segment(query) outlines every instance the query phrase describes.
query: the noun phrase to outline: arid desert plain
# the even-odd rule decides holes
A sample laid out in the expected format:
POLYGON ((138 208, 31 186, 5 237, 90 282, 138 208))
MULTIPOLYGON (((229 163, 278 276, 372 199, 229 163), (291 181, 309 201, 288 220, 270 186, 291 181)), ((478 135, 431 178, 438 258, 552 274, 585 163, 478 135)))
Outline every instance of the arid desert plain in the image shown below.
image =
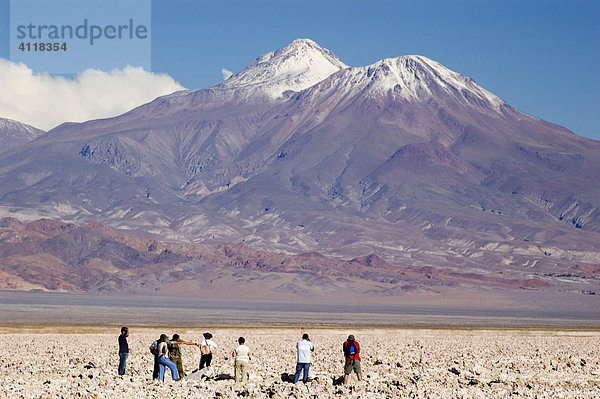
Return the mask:
MULTIPOLYGON (((255 398, 500 398, 515 397, 538 398, 597 398, 600 394, 600 330, 579 331, 496 329, 450 329, 334 328, 286 327, 258 328, 225 327, 219 328, 131 327, 129 342, 131 350, 125 377, 117 376, 119 328, 71 327, 38 327, 33 328, 17 327, 0 328, 5 349, 0 357, 0 398, 216 398, 246 397, 255 398), (204 331, 210 331, 219 347, 213 360, 212 379, 172 381, 167 369, 164 383, 152 382, 153 358, 147 347, 160 335, 179 333, 185 341, 200 342, 204 331), (308 333, 315 347, 308 383, 295 385, 287 381, 285 373, 294 374, 296 358, 295 344, 304 332, 308 333), (343 364, 342 343, 349 333, 354 335, 361 345, 363 380, 359 382, 353 374, 347 386, 340 385, 343 364), (231 353, 239 336, 244 336, 251 350, 250 379, 245 383, 234 383, 231 353)), ((189 372, 197 368, 200 355, 198 348, 184 346, 182 352, 184 369, 189 372)))

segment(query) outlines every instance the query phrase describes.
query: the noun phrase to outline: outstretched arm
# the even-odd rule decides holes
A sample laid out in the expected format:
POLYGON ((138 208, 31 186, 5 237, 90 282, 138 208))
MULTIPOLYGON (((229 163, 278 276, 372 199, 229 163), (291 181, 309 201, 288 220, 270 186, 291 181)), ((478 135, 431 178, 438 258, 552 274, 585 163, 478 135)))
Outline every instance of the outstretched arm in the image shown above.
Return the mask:
POLYGON ((199 346, 199 344, 191 342, 179 340, 177 341, 171 341, 176 343, 179 344, 195 346, 199 346))

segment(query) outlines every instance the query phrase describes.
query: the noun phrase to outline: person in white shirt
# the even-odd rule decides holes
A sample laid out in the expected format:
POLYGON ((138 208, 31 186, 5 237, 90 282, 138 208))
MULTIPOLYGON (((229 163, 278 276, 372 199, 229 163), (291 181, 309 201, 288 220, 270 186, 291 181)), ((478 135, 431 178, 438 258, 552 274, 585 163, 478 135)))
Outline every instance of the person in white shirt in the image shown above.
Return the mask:
POLYGON ((212 359, 212 355, 217 347, 216 343, 212 339, 212 334, 208 332, 203 334, 204 339, 200 345, 201 353, 201 357, 199 367, 199 371, 205 367, 210 367, 212 359))
POLYGON ((314 346, 310 341, 308 334, 304 333, 302 337, 302 340, 297 342, 296 346, 297 348, 297 361, 296 372, 294 376, 294 385, 298 382, 300 375, 301 371, 303 371, 303 382, 306 383, 308 376, 311 360, 311 354, 314 350, 314 346))
POLYGON ((159 371, 158 378, 161 382, 164 381, 165 367, 168 367, 171 371, 172 379, 175 381, 179 380, 179 376, 176 364, 167 357, 168 353, 168 347, 167 342, 168 338, 166 334, 162 334, 159 339, 157 348, 158 352, 158 356, 157 360, 159 367, 159 371))
POLYGON ((235 360, 235 382, 243 382, 247 380, 248 372, 248 366, 250 359, 250 355, 249 357, 250 350, 245 344, 245 337, 239 337, 238 342, 239 344, 236 348, 232 354, 235 360))

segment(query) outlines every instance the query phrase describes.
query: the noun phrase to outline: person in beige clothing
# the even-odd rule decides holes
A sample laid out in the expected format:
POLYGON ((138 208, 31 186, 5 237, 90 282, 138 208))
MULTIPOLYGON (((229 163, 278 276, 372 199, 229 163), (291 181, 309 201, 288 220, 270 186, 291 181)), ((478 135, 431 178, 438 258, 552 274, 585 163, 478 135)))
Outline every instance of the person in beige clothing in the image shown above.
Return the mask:
POLYGON ((248 377, 248 365, 250 360, 249 349, 245 344, 245 337, 239 337, 238 342, 239 344, 236 348, 232 354, 235 360, 235 382, 242 382, 247 381, 248 377))

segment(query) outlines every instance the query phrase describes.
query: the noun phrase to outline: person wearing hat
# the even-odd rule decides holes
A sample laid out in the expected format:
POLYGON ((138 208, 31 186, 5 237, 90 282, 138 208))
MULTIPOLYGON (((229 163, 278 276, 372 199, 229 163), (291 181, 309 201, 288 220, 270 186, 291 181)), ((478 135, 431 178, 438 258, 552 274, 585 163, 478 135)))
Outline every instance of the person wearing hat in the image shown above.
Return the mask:
POLYGON ((297 361, 296 372, 294 376, 294 385, 299 381, 300 374, 303 369, 303 382, 306 383, 308 376, 311 360, 311 352, 314 351, 314 347, 309 338, 308 334, 304 333, 302 337, 302 340, 297 342, 296 346, 297 348, 297 361))
POLYGON ((359 381, 362 379, 360 360, 360 346, 358 342, 353 335, 349 335, 347 340, 343 344, 343 350, 345 359, 344 374, 344 385, 347 384, 349 374, 353 371, 355 372, 359 381))
POLYGON ((212 339, 213 335, 206 331, 203 335, 204 339, 200 345, 201 353, 201 357, 199 365, 199 371, 205 367, 210 367, 212 359, 212 355, 214 351, 215 351, 217 347, 216 343, 212 339))

